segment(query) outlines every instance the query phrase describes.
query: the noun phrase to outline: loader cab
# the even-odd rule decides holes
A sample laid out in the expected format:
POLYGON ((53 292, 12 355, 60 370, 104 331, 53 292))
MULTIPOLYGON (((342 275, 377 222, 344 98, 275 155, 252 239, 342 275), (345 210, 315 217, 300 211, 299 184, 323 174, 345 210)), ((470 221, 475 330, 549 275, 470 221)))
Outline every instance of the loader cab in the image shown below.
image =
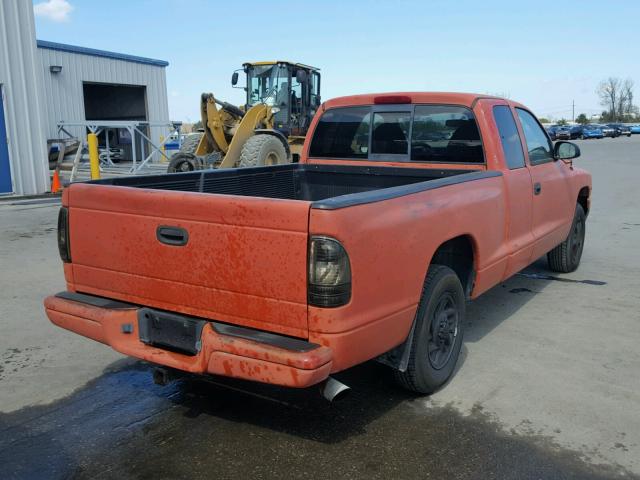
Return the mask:
MULTIPOLYGON (((278 61, 270 62, 244 63, 243 67, 246 74, 246 110, 257 104, 262 103, 270 106, 274 114, 274 128, 280 131, 287 136, 305 136, 311 121, 320 103, 320 76, 319 69, 306 65, 290 62, 278 61)), ((232 83, 237 83, 237 75, 232 76, 232 83)))

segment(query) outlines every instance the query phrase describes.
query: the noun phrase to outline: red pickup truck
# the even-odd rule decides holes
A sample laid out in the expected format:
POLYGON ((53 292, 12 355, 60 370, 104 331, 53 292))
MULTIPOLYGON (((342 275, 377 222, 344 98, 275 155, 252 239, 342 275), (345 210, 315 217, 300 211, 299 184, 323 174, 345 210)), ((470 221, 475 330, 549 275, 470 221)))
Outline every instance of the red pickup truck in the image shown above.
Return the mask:
POLYGON ((68 289, 44 300, 47 314, 54 324, 108 345, 124 354, 170 368, 202 375, 215 374, 293 387, 304 387, 333 381, 329 375, 376 358, 394 368, 401 385, 418 392, 431 393, 451 377, 461 347, 466 303, 546 254, 551 270, 568 273, 579 267, 591 194, 591 175, 571 165, 580 152, 572 142, 552 143, 534 115, 523 105, 504 99, 472 94, 444 93, 398 93, 362 95, 333 99, 321 105, 313 121, 299 163, 255 168, 211 170, 154 176, 118 178, 74 184, 64 191, 58 226, 58 243, 68 289))

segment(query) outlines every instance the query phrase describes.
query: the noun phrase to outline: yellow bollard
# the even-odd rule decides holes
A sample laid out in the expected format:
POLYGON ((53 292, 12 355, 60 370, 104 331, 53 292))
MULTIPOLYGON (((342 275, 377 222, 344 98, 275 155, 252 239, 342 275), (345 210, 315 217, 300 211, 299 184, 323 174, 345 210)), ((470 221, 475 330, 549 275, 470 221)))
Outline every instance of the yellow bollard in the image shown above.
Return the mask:
POLYGON ((164 143, 165 138, 164 135, 160 135, 161 153, 160 163, 165 163, 169 160, 168 159, 166 155, 166 149, 164 143))
POLYGON ((98 146, 98 140, 96 134, 91 133, 87 135, 87 141, 89 153, 91 176, 92 180, 100 179, 99 157, 98 146))

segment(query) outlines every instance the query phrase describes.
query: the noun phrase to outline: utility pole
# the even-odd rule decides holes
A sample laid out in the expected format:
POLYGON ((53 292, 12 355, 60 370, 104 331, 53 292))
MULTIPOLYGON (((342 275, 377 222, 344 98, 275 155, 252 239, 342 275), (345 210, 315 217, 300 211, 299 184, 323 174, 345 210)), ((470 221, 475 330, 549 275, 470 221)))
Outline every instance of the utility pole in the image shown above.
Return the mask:
POLYGON ((572 122, 575 123, 575 100, 572 100, 572 122))

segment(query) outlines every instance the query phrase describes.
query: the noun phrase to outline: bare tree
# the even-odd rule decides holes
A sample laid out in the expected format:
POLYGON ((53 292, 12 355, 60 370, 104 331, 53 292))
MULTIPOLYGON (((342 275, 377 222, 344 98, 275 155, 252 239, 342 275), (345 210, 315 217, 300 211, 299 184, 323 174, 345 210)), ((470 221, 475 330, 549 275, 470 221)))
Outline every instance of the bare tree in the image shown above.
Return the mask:
POLYGON ((620 116, 624 117, 628 116, 633 113, 634 108, 633 101, 633 93, 634 83, 632 79, 628 78, 622 83, 621 90, 620 101, 618 111, 620 116))
POLYGON ((600 98, 601 105, 608 109, 609 115, 614 121, 616 117, 619 98, 620 83, 620 79, 613 77, 609 77, 608 79, 600 82, 597 89, 597 93, 600 98))
POLYGON ((634 112, 633 97, 633 93, 634 83, 632 79, 622 80, 616 77, 610 77, 600 83, 596 91, 600 99, 601 105, 607 109, 607 117, 612 121, 624 120, 624 117, 634 112))

